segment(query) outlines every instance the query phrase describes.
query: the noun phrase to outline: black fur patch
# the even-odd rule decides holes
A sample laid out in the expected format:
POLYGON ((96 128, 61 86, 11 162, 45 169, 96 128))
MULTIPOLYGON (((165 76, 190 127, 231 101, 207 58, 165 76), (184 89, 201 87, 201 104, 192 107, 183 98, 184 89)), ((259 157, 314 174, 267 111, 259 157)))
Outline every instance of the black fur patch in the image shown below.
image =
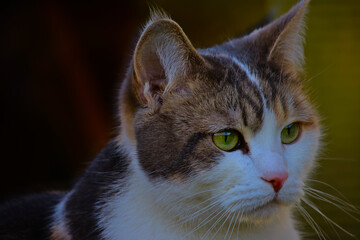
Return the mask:
POLYGON ((114 192, 120 190, 118 189, 112 190, 108 188, 114 183, 126 177, 128 169, 128 164, 127 156, 118 149, 115 143, 111 142, 101 151, 75 187, 73 192, 67 201, 65 207, 65 216, 68 229, 71 236, 77 240, 97 240, 101 239, 101 233, 102 229, 98 228, 96 215, 98 211, 95 207, 96 203, 100 201, 104 198, 110 197, 114 192))
POLYGON ((51 233, 50 232, 51 218, 55 206, 66 194, 57 194, 43 193, 45 194, 32 195, 10 201, 0 207, 0 240, 42 240, 49 239, 51 233))

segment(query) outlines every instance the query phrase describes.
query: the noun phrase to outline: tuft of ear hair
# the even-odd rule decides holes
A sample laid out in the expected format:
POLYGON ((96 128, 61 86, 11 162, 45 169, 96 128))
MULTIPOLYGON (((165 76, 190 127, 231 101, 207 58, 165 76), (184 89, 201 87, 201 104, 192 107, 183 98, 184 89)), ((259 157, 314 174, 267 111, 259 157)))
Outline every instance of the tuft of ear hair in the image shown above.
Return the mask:
POLYGON ((133 61, 133 86, 137 98, 141 105, 145 105, 154 109, 158 109, 161 105, 162 101, 162 96, 167 92, 169 92, 184 84, 187 76, 191 73, 194 68, 204 62, 203 58, 199 55, 179 25, 162 12, 156 11, 153 12, 150 20, 145 27, 136 46, 133 61))

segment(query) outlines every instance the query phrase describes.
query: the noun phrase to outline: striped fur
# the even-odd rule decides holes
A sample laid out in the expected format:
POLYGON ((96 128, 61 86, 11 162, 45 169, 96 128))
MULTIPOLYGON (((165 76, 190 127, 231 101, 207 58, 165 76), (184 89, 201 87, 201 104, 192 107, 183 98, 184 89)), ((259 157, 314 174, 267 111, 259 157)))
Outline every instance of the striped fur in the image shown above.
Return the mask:
POLYGON ((51 240, 106 239, 110 240, 193 239, 300 239, 300 235, 295 229, 291 215, 292 206, 303 196, 303 184, 314 165, 320 137, 320 129, 317 113, 308 98, 303 85, 303 41, 304 17, 309 0, 304 0, 274 22, 243 37, 206 49, 195 49, 178 24, 162 13, 155 13, 145 27, 137 44, 132 62, 121 88, 119 108, 120 127, 118 136, 97 157, 74 188, 58 203, 51 205, 52 212, 51 223, 47 228, 51 240), (234 129, 241 133, 242 146, 237 151, 223 152, 213 144, 212 135, 225 129, 234 129), (281 129, 294 122, 300 122, 301 134, 294 144, 285 145, 281 143, 280 135, 281 129), (264 181, 264 174, 280 169, 288 174, 281 191, 275 191, 269 182, 264 181))

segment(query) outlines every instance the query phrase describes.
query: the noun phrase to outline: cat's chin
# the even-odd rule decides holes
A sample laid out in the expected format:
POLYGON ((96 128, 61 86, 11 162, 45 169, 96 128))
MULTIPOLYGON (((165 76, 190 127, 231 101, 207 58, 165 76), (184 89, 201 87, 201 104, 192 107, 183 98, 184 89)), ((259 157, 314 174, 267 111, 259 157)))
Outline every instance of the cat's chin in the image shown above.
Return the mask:
POLYGON ((254 207, 254 208, 245 212, 245 220, 256 223, 264 221, 268 221, 272 219, 280 214, 290 208, 290 205, 282 202, 277 199, 274 199, 262 205, 254 207))

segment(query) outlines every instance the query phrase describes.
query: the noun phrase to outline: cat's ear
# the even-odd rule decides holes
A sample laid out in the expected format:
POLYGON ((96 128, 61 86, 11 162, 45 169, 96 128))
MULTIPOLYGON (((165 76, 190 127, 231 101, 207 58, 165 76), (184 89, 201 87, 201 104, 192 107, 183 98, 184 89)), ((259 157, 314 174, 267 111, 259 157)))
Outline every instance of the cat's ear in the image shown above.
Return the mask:
POLYGON ((311 0, 302 0, 288 12, 271 23, 260 29, 256 30, 249 35, 245 37, 246 41, 250 44, 253 52, 257 55, 259 59, 274 63, 280 67, 285 72, 292 74, 300 73, 303 71, 304 57, 304 53, 303 46, 304 40, 303 36, 305 28, 305 24, 304 20, 309 2, 311 0))
POLYGON ((280 20, 288 22, 277 38, 269 53, 268 58, 269 61, 273 61, 284 68, 288 72, 293 73, 302 72, 304 63, 304 51, 303 44, 304 40, 303 36, 305 28, 304 18, 306 13, 307 7, 310 0, 304 0, 299 3, 294 7, 285 15, 280 20))
POLYGON ((177 88, 181 88, 187 78, 197 65, 202 64, 204 61, 192 45, 178 24, 162 13, 155 13, 146 26, 137 44, 134 55, 133 62, 133 86, 137 97, 141 104, 154 106, 161 104, 161 100, 162 96, 165 92, 169 92, 177 88))

